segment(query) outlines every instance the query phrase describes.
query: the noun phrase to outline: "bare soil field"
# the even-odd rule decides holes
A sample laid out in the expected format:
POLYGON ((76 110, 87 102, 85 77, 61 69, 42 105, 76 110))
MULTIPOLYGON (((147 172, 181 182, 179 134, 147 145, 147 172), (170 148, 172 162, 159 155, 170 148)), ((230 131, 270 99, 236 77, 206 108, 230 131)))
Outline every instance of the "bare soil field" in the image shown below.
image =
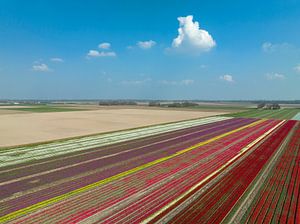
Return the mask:
POLYGON ((42 142, 66 138, 86 135, 127 129, 151 125, 178 121, 217 115, 226 113, 221 111, 216 112, 200 111, 191 111, 139 109, 104 109, 100 110, 51 113, 30 113, 10 114, 0 115, 0 147, 4 147, 42 142))
POLYGON ((34 106, 25 106, 11 105, 7 105, 5 106, 0 106, 0 109, 9 109, 24 108, 29 108, 34 106))
POLYGON ((2 109, 1 107, 0 112, 0 117, 1 115, 16 114, 22 114, 27 113, 29 112, 23 111, 14 110, 6 109, 2 109))

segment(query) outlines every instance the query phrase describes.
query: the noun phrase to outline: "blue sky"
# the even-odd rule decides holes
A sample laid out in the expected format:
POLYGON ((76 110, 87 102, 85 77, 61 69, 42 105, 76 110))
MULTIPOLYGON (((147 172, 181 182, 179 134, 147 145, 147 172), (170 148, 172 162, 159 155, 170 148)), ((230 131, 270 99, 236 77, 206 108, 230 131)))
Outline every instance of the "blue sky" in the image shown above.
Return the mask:
POLYGON ((47 0, 33 1, 0 0, 0 99, 111 99, 197 99, 212 100, 223 99, 227 100, 278 99, 300 99, 300 2, 295 0, 251 1, 219 1, 183 0, 147 1, 140 0, 78 1, 47 0))

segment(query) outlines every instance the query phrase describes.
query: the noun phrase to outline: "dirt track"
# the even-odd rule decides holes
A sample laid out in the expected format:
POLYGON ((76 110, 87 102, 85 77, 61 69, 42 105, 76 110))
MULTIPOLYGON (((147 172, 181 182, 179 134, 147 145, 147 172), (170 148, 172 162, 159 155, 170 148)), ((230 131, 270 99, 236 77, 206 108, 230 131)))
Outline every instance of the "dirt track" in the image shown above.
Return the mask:
POLYGON ((40 113, 8 114, 0 116, 0 147, 19 145, 53 140, 84 135, 113 131, 150 125, 177 121, 222 114, 222 112, 181 111, 168 110, 134 109, 107 109, 103 110, 50 113, 40 113))

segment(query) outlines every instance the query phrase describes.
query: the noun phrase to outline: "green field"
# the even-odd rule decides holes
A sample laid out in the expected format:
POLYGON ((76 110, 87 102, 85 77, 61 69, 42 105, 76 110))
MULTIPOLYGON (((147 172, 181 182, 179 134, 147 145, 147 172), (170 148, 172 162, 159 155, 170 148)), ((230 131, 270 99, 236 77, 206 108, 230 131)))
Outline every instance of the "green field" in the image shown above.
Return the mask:
POLYGON ((245 111, 250 109, 249 106, 240 106, 222 105, 206 105, 188 106, 172 106, 160 105, 159 107, 163 108, 176 109, 189 109, 194 110, 211 111, 230 111, 234 112, 245 111))
POLYGON ((63 107, 45 106, 36 106, 34 107, 15 108, 10 108, 5 110, 14 110, 19 111, 34 112, 38 113, 49 112, 60 112, 77 111, 82 111, 85 109, 80 109, 73 107, 63 107))
POLYGON ((231 105, 227 106, 211 105, 201 105, 193 107, 194 109, 209 110, 226 110, 230 111, 231 110, 240 111, 249 110, 249 108, 241 106, 229 106, 231 105))
POLYGON ((252 109, 247 111, 236 113, 228 114, 225 116, 240 117, 258 118, 275 119, 287 119, 285 120, 291 119, 298 113, 300 112, 300 108, 294 108, 292 109, 286 108, 284 109, 275 110, 259 109, 252 109))

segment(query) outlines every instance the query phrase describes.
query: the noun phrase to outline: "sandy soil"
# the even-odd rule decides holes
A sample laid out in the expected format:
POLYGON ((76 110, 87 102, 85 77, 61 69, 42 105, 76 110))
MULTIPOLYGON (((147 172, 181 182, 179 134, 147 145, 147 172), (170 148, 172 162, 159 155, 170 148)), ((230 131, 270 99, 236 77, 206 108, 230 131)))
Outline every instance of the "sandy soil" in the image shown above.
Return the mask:
POLYGON ((16 114, 20 114, 29 113, 26 111, 22 111, 14 110, 4 109, 0 109, 0 115, 16 114))
POLYGON ((150 125, 177 121, 216 115, 223 113, 221 112, 184 111, 140 109, 108 109, 104 110, 82 111, 67 112, 45 113, 8 114, 0 116, 0 147, 19 145, 33 143, 78 136, 113 131, 150 125))

